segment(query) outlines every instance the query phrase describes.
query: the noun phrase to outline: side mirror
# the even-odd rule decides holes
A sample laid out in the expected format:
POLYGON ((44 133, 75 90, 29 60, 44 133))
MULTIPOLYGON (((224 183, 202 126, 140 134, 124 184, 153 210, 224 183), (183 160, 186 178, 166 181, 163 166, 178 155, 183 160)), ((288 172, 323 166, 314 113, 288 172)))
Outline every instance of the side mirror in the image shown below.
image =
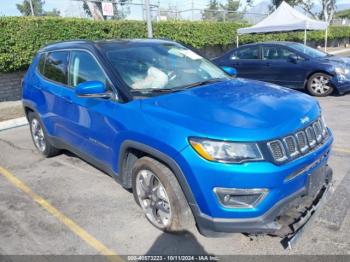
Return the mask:
POLYGON ((235 68, 227 66, 221 66, 222 70, 223 70, 228 74, 231 76, 236 76, 237 74, 237 70, 235 68))
POLYGON ((299 59, 300 58, 296 55, 293 54, 288 57, 288 61, 294 63, 298 63, 299 59))
POLYGON ((108 91, 105 85, 105 84, 100 81, 87 81, 77 85, 75 88, 75 92, 78 97, 91 98, 110 98, 112 95, 112 93, 108 91))

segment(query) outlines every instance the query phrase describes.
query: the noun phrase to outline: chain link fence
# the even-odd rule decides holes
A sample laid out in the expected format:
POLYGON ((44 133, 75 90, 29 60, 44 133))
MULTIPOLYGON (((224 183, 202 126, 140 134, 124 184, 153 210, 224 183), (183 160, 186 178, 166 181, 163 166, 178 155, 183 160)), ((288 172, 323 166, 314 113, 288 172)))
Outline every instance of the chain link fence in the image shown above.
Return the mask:
MULTIPOLYGON (((151 17, 153 21, 170 21, 174 20, 189 21, 205 21, 228 22, 233 22, 255 24, 259 22, 269 15, 268 14, 245 11, 238 11, 228 10, 222 7, 214 10, 206 7, 207 3, 204 1, 200 4, 199 2, 190 0, 178 1, 176 5, 165 4, 160 1, 152 0, 150 5, 151 17)), ((115 11, 120 14, 117 16, 128 20, 145 20, 145 8, 143 0, 131 0, 122 2, 120 1, 116 1, 108 0, 114 4, 115 11)), ((64 12, 66 16, 75 16, 79 10, 80 17, 88 17, 83 8, 83 3, 89 3, 87 2, 98 3, 103 2, 107 0, 70 0, 72 4, 75 3, 75 10, 69 9, 64 12), (80 4, 79 8, 76 7, 80 4)), ((107 17, 104 19, 113 19, 111 18, 107 17)))
MULTIPOLYGON (((159 14, 156 14, 156 19, 161 21, 168 20, 176 20, 199 21, 206 21, 227 22, 237 22, 244 23, 255 24, 267 17, 267 14, 257 13, 244 12, 223 10, 197 9, 173 10, 160 10, 159 14)), ((154 13, 153 16, 154 19, 154 13)))

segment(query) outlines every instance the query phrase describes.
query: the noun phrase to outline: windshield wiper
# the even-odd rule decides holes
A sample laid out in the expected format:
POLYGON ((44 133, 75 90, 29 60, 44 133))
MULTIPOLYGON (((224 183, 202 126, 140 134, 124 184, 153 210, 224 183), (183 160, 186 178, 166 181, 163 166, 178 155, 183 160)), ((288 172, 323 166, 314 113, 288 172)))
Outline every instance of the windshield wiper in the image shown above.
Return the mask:
POLYGON ((196 82, 186 85, 175 88, 177 90, 182 90, 191 88, 200 86, 212 83, 219 82, 226 80, 226 78, 214 78, 212 79, 201 81, 196 82))
POLYGON ((201 81, 196 82, 182 86, 173 88, 153 88, 137 89, 133 89, 129 91, 132 93, 167 93, 176 92, 191 88, 207 84, 217 82, 223 81, 227 78, 214 78, 212 79, 201 81))
POLYGON ((129 91, 132 93, 163 93, 179 91, 174 88, 146 88, 144 89, 133 89, 129 91))

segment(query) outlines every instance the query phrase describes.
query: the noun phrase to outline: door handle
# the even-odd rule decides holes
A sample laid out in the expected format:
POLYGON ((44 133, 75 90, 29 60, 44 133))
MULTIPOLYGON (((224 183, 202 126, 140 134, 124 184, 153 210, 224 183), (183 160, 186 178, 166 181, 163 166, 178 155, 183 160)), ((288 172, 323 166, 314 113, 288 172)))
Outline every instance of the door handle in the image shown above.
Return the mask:
POLYGON ((265 63, 266 66, 270 66, 271 64, 268 62, 265 63))
POLYGON ((72 103, 72 98, 69 96, 63 96, 63 99, 68 103, 72 103))

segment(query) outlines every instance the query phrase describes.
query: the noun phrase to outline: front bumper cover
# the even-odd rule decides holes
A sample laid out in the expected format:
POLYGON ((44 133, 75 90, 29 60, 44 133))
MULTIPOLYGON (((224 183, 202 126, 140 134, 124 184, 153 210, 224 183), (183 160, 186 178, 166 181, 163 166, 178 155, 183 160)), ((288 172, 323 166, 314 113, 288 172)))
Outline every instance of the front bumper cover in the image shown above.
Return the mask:
POLYGON ((331 81, 331 83, 337 90, 340 95, 344 94, 350 91, 350 78, 342 79, 338 76, 334 76, 331 81))
MULTIPOLYGON (((225 233, 232 233, 236 232, 243 233, 254 233, 252 234, 265 233, 275 235, 287 235, 293 233, 287 228, 292 229, 285 218, 293 211, 294 212, 301 207, 307 208, 310 206, 316 206, 320 199, 324 198, 331 184, 332 178, 332 169, 327 165, 323 165, 315 170, 311 175, 320 176, 322 179, 322 184, 317 192, 309 192, 314 190, 309 182, 302 188, 294 193, 278 202, 267 212, 263 215, 255 218, 239 219, 233 219, 213 218, 203 214, 198 215, 196 218, 198 228, 201 234, 208 236, 216 236, 225 233)), ((297 217, 293 217, 294 222, 300 219, 297 217)), ((300 213, 302 217, 302 212, 300 213)))

